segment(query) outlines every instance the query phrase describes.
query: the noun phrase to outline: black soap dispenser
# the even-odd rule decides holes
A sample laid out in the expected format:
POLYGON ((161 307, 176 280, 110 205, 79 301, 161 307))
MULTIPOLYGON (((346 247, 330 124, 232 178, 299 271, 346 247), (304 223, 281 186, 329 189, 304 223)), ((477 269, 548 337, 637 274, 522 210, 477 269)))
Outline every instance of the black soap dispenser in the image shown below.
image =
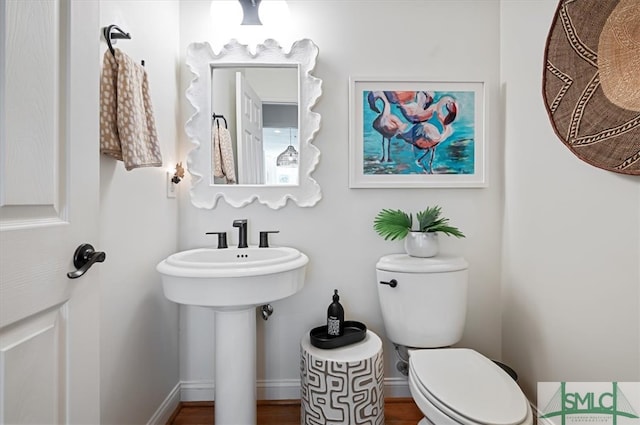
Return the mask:
POLYGON ((342 336, 344 332, 344 310, 342 306, 339 302, 338 289, 334 289, 333 301, 328 308, 327 315, 327 332, 330 337, 342 336))

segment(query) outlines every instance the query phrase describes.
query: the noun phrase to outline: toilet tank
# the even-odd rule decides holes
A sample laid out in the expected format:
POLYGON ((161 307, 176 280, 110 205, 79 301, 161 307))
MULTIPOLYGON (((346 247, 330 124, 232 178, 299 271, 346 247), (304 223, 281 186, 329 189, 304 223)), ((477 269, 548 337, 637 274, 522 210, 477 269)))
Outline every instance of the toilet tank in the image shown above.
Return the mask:
POLYGON ((449 346, 458 342, 463 335, 467 306, 468 264, 462 257, 458 257, 441 255, 429 258, 412 257, 406 254, 392 254, 380 258, 376 265, 378 294, 386 335, 393 343, 410 347, 423 348, 432 348, 449 346), (379 282, 392 282, 393 279, 398 284, 394 287, 379 282))

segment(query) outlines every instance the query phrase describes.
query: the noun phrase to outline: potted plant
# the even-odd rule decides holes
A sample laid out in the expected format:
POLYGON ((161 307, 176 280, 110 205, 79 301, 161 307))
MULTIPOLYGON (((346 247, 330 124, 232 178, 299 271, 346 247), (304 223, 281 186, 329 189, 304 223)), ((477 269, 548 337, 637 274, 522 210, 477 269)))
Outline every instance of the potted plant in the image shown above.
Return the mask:
POLYGON ((466 237, 459 229, 449 224, 449 219, 441 216, 441 208, 437 205, 416 213, 418 227, 414 228, 413 215, 400 210, 384 209, 379 212, 374 220, 374 230, 386 240, 405 239, 405 250, 410 256, 421 257, 433 257, 439 252, 437 233, 442 233, 460 238, 466 237))

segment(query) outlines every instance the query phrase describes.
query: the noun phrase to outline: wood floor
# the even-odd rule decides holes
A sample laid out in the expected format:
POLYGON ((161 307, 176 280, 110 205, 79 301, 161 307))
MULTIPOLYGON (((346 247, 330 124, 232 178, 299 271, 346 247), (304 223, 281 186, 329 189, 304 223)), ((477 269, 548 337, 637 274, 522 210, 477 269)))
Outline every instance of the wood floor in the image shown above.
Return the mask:
MULTIPOLYGON (((300 400, 258 400, 257 419, 258 425, 300 425, 300 400)), ((167 425, 209 425, 214 424, 214 402, 182 402, 170 419, 167 425)), ((423 417, 411 398, 391 398, 385 400, 385 425, 415 425, 423 417)))

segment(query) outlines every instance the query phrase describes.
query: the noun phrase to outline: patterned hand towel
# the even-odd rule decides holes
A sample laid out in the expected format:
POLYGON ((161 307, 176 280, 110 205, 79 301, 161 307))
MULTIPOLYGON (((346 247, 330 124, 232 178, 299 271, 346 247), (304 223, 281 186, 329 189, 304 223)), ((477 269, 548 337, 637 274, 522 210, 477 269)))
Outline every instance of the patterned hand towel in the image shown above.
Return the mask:
POLYGON ((212 129, 213 145, 214 177, 225 177, 228 184, 236 184, 235 168, 232 143, 230 134, 228 129, 214 125, 212 129))
POLYGON ((142 167, 157 167, 162 166, 162 161, 148 85, 147 75, 145 69, 119 50, 115 48, 115 57, 107 50, 104 55, 101 82, 101 109, 100 113, 101 153, 108 155, 123 161, 127 170, 142 167))

